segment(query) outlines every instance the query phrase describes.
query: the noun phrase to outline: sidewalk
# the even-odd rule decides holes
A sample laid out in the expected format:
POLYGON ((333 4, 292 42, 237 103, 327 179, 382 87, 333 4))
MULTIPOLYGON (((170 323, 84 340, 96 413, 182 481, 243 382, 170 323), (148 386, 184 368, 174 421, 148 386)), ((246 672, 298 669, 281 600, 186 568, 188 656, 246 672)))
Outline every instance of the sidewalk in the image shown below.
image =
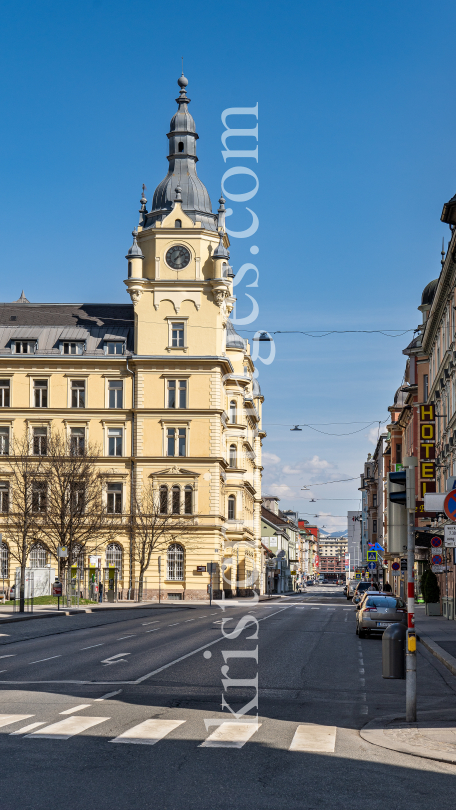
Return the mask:
POLYGON ((417 636, 424 647, 438 659, 454 675, 456 675, 456 621, 452 620, 448 620, 442 617, 434 617, 426 616, 424 606, 415 606, 415 625, 417 636))
POLYGON ((427 711, 418 713, 419 719, 417 723, 407 725, 405 718, 392 715, 379 718, 369 722, 360 732, 360 736, 369 743, 405 754, 456 764, 456 710, 445 710, 445 719, 442 719, 442 710, 439 711, 427 711))

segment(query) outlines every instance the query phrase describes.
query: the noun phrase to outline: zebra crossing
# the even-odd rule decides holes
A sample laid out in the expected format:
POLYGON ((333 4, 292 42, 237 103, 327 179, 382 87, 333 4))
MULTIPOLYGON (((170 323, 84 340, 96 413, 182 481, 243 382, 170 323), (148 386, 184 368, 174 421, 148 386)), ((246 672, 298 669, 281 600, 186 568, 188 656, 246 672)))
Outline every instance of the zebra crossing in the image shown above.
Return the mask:
MULTIPOLYGON (((33 740, 43 739, 58 741, 67 741, 111 720, 109 716, 87 716, 69 713, 89 708, 90 704, 77 706, 59 713, 65 717, 49 724, 42 720, 36 722, 34 714, 0 714, 0 729, 4 729, 18 724, 18 728, 5 732, 12 737, 33 740)), ((255 741, 255 736, 265 723, 253 718, 247 718, 243 721, 213 719, 205 721, 208 733, 205 739, 195 740, 195 746, 202 748, 227 748, 242 749, 250 740, 255 741)), ((159 718, 150 718, 124 730, 112 739, 104 738, 107 742, 115 744, 156 745, 166 738, 177 741, 189 738, 176 736, 172 737, 173 733, 189 724, 189 720, 159 718)), ((295 724, 292 741, 287 748, 290 752, 335 753, 337 727, 309 723, 295 724)), ((191 740, 196 737, 192 734, 191 740)))

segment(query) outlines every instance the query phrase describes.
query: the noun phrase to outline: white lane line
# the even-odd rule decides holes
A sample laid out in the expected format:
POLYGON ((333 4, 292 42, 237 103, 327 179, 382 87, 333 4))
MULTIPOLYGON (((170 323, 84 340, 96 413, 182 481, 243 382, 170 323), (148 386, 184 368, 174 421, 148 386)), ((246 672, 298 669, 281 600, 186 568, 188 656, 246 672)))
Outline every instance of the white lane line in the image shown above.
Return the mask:
POLYGON ((145 631, 146 633, 155 632, 159 630, 159 628, 154 628, 156 629, 152 629, 148 631, 145 631))
POLYGON ((109 742, 116 743, 124 743, 154 745, 170 733, 176 728, 187 721, 159 719, 149 719, 131 728, 109 742))
POLYGON ((0 659, 11 657, 15 657, 16 654, 10 654, 8 655, 4 655, 0 656, 0 659))
POLYGON ((103 643, 99 643, 99 644, 92 645, 84 648, 80 648, 80 652, 81 651, 94 648, 96 647, 103 646, 103 643))
POLYGON ((212 615, 217 615, 218 611, 214 613, 209 614, 212 615))
POLYGON ((361 714, 363 714, 367 715, 368 713, 368 709, 367 705, 361 707, 361 714))
POLYGON ((345 622, 347 622, 348 618, 349 617, 345 617, 344 623, 345 622))
POLYGON ((35 722, 25 726, 18 730, 14 732, 10 732, 10 736, 18 735, 32 730, 32 729, 36 728, 45 724, 45 720, 40 722, 35 722))
POLYGON ((129 634, 131 635, 126 635, 128 636, 118 638, 117 640, 123 640, 134 636, 137 634, 129 634))
POLYGON ((167 626, 175 626, 180 623, 174 623, 167 626))
POLYGON ((0 673, 6 672, 8 670, 0 670, 0 673))
POLYGON ((91 704, 80 704, 73 708, 68 709, 63 711, 58 714, 63 715, 67 715, 72 714, 75 712, 80 711, 91 706, 91 704))
POLYGON ((335 749, 336 731, 336 727, 313 724, 300 724, 295 732, 289 751, 302 751, 318 753, 333 753, 335 749))
POLYGON ((366 674, 365 673, 365 672, 364 668, 360 667, 362 668, 359 668, 359 673, 362 675, 366 674))
POLYGON ((30 718, 34 716, 33 714, 0 714, 0 728, 16 722, 22 721, 30 718))
POLYGON ((99 702, 114 696, 121 693, 123 691, 121 690, 115 690, 117 691, 110 692, 102 696, 101 698, 95 699, 95 702, 99 702))
POLYGON ((61 655, 55 655, 57 656, 52 656, 48 658, 38 660, 33 662, 29 662, 30 665, 38 663, 45 661, 51 660, 58 657, 61 657, 61 655))
POLYGON ((114 664, 120 662, 118 659, 120 659, 124 656, 130 655, 130 653, 121 653, 112 656, 108 658, 101 661, 100 663, 105 664, 114 664))
POLYGON ((207 617, 207 615, 203 615, 199 617, 195 617, 198 618, 202 618, 207 617))
POLYGON ((210 747, 233 748, 241 749, 244 745, 260 727, 262 724, 257 722, 241 723, 228 721, 223 723, 210 734, 210 736, 198 747, 210 747))
POLYGON ((310 609, 314 610, 318 610, 321 608, 317 607, 313 607, 310 609))
POLYGON ((144 626, 149 625, 153 623, 158 623, 159 621, 160 620, 155 620, 155 621, 144 623, 141 624, 144 626))
POLYGON ((66 740, 75 735, 81 733, 94 726, 111 719, 107 717, 79 717, 68 717, 63 720, 34 732, 26 737, 27 739, 35 738, 61 740, 66 740))
POLYGON ((196 619, 188 619, 190 620, 186 620, 186 622, 191 622, 195 620, 196 619))
MULTIPOLYGON (((138 684, 159 673, 179 662, 186 659, 211 646, 226 639, 222 636, 190 652, 147 674, 134 681, 133 684, 138 684)), ((289 609, 287 606, 266 617, 261 618, 255 621, 264 621, 280 613, 289 609)))
POLYGON ((327 608, 327 610, 335 610, 335 608, 327 608))

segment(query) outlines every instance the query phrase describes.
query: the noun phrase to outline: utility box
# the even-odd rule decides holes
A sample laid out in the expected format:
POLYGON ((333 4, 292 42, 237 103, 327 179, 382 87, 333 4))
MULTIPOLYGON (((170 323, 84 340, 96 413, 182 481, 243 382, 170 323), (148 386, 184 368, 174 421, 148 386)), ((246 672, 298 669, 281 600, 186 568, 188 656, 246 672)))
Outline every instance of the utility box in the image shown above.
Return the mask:
POLYGON ((393 623, 384 631, 382 641, 382 677, 388 679, 405 679, 405 656, 406 634, 406 627, 401 623, 393 623))

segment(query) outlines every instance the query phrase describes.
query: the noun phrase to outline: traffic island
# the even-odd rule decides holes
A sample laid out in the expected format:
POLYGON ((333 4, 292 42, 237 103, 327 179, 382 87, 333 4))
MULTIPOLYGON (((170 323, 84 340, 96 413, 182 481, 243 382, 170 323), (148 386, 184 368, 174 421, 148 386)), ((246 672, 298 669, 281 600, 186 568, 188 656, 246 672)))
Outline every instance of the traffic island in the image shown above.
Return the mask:
POLYGON ((456 710, 445 711, 445 718, 442 711, 435 710, 420 712, 417 723, 405 723, 405 716, 390 715, 374 719, 360 730, 361 737, 366 741, 374 745, 391 750, 410 755, 449 763, 456 764, 456 710))

